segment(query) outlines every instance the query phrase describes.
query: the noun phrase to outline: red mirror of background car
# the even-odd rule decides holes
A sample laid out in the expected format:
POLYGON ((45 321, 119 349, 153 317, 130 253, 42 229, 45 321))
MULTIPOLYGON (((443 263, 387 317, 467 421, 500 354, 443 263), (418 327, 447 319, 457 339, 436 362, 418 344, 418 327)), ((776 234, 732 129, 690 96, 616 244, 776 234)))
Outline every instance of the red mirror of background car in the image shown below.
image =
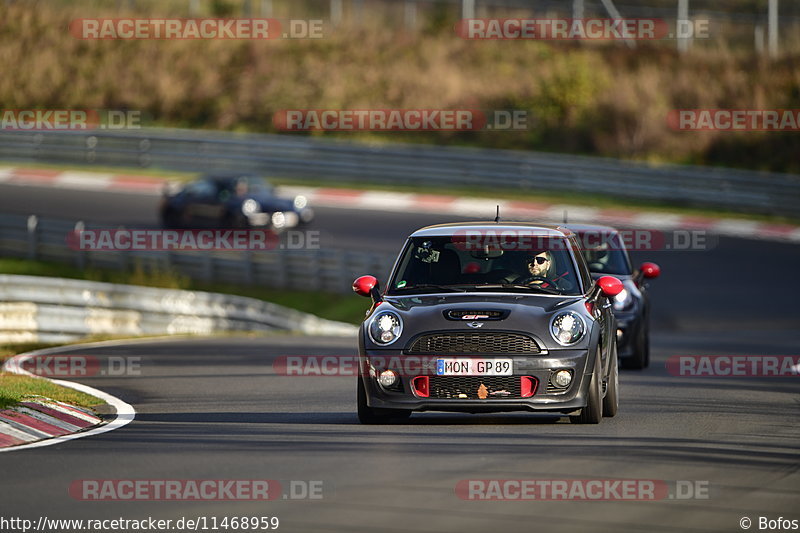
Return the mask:
POLYGON ((359 295, 367 297, 371 295, 372 289, 376 287, 379 281, 373 276, 369 275, 365 275, 358 278, 354 281, 352 286, 354 291, 359 295))
POLYGON ((597 282, 601 289, 604 294, 609 297, 613 297, 620 293, 623 289, 623 285, 621 281, 615 277, 609 276, 601 276, 597 282))
POLYGON ((640 266, 640 270, 645 278, 650 278, 650 279, 658 277, 660 274, 660 268, 657 264, 650 262, 645 262, 640 266))

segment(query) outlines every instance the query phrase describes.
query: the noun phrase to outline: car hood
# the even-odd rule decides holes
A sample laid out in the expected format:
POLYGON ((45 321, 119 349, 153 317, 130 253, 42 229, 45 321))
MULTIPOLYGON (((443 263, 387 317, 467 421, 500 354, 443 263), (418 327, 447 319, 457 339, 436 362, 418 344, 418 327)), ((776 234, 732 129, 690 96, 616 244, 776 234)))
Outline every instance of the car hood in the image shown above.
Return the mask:
POLYGON ((396 311, 403 321, 403 331, 400 338, 388 348, 402 349, 419 334, 435 331, 462 331, 466 332, 513 331, 529 333, 535 337, 540 344, 549 350, 565 348, 553 340, 549 332, 551 318, 560 312, 570 310, 582 316, 587 326, 587 331, 582 340, 570 348, 581 348, 587 346, 594 320, 586 309, 583 296, 552 296, 511 293, 454 293, 430 295, 388 296, 378 305, 373 313, 388 310, 396 311), (501 319, 481 318, 447 318, 452 310, 457 317, 459 312, 480 315, 484 311, 500 311, 501 319), (474 328, 476 322, 483 325, 474 328))

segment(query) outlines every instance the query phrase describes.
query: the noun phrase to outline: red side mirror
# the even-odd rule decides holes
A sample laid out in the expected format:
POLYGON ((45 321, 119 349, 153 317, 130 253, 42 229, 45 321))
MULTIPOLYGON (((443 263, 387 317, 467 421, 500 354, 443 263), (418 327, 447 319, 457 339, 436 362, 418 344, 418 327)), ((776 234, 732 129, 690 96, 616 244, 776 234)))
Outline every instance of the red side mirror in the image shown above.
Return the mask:
POLYGON ((597 283, 604 294, 608 297, 613 297, 620 293, 623 289, 623 284, 619 279, 612 276, 603 276, 598 279, 597 283))
POLYGON ((372 295, 372 291, 378 286, 378 280, 373 276, 369 275, 365 275, 358 278, 354 281, 352 287, 354 292, 362 296, 368 297, 372 295))
POLYGON ((655 278, 659 276, 661 272, 660 268, 657 264, 650 262, 646 262, 641 265, 639 269, 642 273, 643 277, 650 279, 655 278))

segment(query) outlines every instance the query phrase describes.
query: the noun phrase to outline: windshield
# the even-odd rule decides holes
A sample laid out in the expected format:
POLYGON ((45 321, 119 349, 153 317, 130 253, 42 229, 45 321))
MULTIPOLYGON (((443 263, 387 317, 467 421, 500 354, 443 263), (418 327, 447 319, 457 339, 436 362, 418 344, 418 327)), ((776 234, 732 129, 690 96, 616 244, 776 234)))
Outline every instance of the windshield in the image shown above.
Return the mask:
POLYGON ((579 233, 582 254, 586 260, 589 269, 592 273, 618 275, 630 275, 632 270, 626 249, 618 233, 603 232, 602 238, 597 238, 597 232, 579 233))
POLYGON ((241 176, 229 181, 224 182, 224 189, 234 192, 238 195, 244 195, 258 193, 273 193, 273 186, 263 178, 258 176, 241 176))
POLYGON ((571 295, 580 295, 580 287, 567 241, 559 238, 538 238, 536 246, 532 247, 525 242, 506 239, 499 246, 478 245, 453 237, 421 237, 409 239, 388 288, 388 294, 397 295, 430 292, 455 292, 481 290, 571 295))

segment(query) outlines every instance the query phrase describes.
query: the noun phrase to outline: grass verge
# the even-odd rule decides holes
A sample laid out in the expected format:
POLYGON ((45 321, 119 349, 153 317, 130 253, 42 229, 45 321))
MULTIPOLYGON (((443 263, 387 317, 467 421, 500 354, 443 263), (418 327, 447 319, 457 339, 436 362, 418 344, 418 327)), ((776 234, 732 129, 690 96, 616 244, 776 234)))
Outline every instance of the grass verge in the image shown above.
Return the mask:
POLYGON ((99 398, 65 387, 57 385, 44 379, 18 375, 2 372, 0 376, 0 409, 6 409, 15 406, 20 402, 35 396, 43 396, 55 400, 82 407, 92 408, 104 404, 99 398))
MULTIPOLYGON (((78 406, 91 408, 105 403, 98 398, 66 387, 57 385, 45 379, 14 374, 0 371, 0 409, 5 409, 15 406, 20 402, 33 396, 41 396, 78 406)), ((41 343, 11 343, 7 344, 0 344, 0 366, 8 359, 18 354, 56 346, 55 344, 41 343)))

